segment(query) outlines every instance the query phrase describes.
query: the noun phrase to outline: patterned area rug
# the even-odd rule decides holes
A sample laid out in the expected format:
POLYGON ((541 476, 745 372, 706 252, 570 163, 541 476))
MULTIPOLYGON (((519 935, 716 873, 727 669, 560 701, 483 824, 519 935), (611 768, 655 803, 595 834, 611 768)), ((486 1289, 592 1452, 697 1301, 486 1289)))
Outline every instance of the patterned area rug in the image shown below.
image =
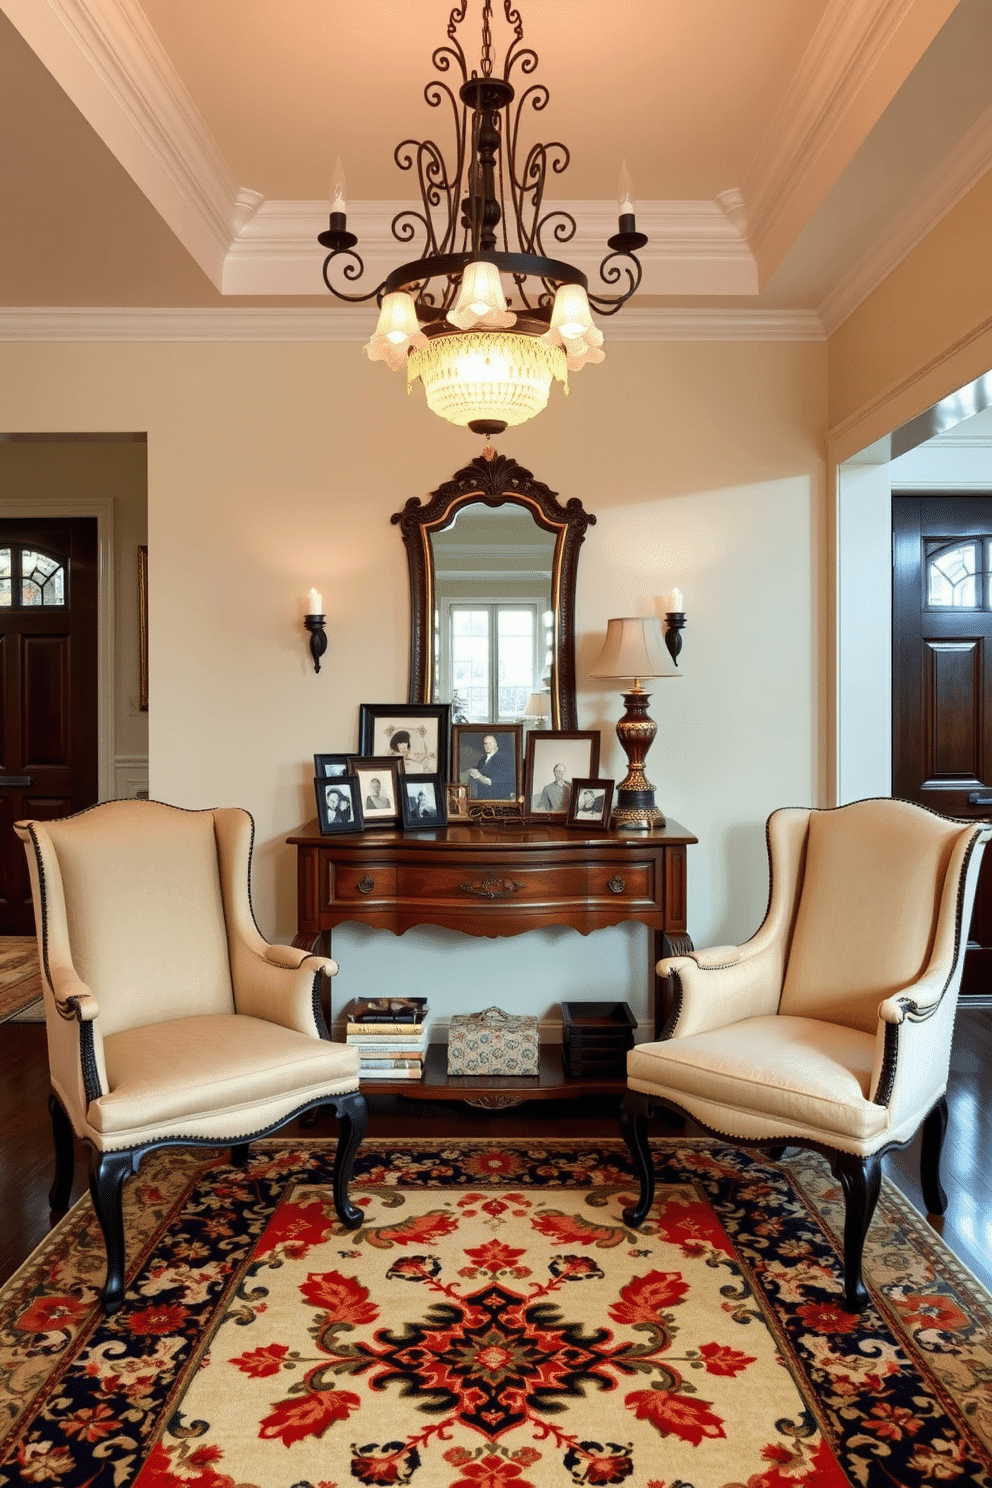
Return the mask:
MULTIPOLYGON (((27 1010, 35 1008, 42 996, 36 939, 32 937, 0 937, 0 1023, 23 1016, 27 1010)), ((43 1021, 43 1011, 39 1013, 38 1021, 43 1021)))
POLYGON ((81 1201, 0 1293, 0 1482, 151 1488, 346 1488, 346 1484, 414 1484, 416 1488, 539 1488, 626 1483, 639 1488, 832 1488, 836 1485, 992 1484, 992 1299, 887 1182, 869 1238, 865 1272, 873 1302, 858 1319, 841 1310, 837 1252, 842 1198, 820 1158, 792 1152, 778 1168, 708 1141, 657 1142, 658 1202, 641 1232, 624 1227, 620 1210, 634 1195, 622 1142, 430 1140, 362 1144, 352 1193, 366 1215, 357 1232, 336 1225, 328 1191, 331 1143, 276 1140, 257 1143, 246 1173, 194 1150, 155 1153, 125 1190, 131 1268, 126 1306, 108 1321, 93 1307, 104 1258, 88 1200, 81 1201))

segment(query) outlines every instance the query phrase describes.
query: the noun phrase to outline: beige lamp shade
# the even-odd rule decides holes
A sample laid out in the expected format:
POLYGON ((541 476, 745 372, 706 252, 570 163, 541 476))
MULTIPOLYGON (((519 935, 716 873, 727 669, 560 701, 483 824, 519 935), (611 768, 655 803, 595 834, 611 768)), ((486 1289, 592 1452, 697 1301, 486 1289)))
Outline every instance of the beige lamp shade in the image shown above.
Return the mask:
POLYGON ((546 692, 532 692, 529 697, 524 712, 525 716, 546 717, 550 715, 550 695, 546 692))
POLYGON ((634 679, 657 677, 677 677, 683 674, 675 665, 665 645, 659 621, 656 617, 622 617, 609 619, 606 637, 601 653, 588 675, 595 678, 634 679))

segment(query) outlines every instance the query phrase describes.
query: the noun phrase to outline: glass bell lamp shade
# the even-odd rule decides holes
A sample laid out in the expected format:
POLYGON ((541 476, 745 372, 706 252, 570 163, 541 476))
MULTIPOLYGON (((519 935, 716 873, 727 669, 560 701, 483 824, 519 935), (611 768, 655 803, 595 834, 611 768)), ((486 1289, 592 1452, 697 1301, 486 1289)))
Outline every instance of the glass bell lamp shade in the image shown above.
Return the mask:
POLYGON ((515 324, 516 315, 508 310, 498 268, 495 264, 477 260, 466 265, 463 273, 458 301, 446 317, 449 322, 465 332, 475 328, 492 329, 504 329, 515 324))
POLYGON ((412 297, 407 292, 399 291, 384 295, 376 328, 365 349, 370 360, 384 360, 392 370, 397 370, 405 363, 410 346, 425 345, 426 339, 420 330, 412 297))
POLYGON ((546 346, 540 339, 512 333, 474 331, 431 337, 425 346, 411 350, 408 362, 408 383, 420 377, 430 411, 450 422, 484 434, 493 434, 531 419, 545 408, 553 380, 563 382, 567 392, 567 362, 563 348, 546 346))

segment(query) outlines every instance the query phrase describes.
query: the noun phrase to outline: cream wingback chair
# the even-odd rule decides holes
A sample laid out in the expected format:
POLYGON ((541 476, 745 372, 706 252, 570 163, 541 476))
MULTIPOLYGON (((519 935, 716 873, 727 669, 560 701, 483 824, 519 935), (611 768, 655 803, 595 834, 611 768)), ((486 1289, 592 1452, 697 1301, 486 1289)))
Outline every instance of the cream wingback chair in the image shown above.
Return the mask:
POLYGON ((980 858, 991 831, 986 823, 953 821, 908 802, 880 798, 828 810, 779 809, 767 821, 771 890, 766 920, 748 943, 664 959, 657 969, 673 979, 673 1009, 661 1040, 632 1048, 621 1124, 640 1177, 639 1201, 624 1217, 636 1228, 652 1205, 654 1180, 645 1119, 657 1103, 684 1113, 712 1134, 770 1150, 775 1159, 790 1145, 824 1152, 845 1194, 844 1291, 847 1309, 858 1312, 868 1299, 860 1273, 864 1242, 879 1194, 882 1154, 912 1140, 922 1124, 922 1191, 930 1213, 943 1213, 947 1202, 939 1180, 939 1160, 947 1119, 945 1092, 957 997, 980 858))
POLYGON ((57 1175, 50 1195, 53 1211, 66 1209, 73 1179, 73 1129, 91 1150, 90 1190, 106 1244, 105 1309, 116 1312, 123 1300, 125 1267, 122 1186, 149 1150, 168 1144, 230 1145, 235 1163, 246 1163, 249 1143, 312 1107, 331 1105, 341 1122, 333 1176, 333 1199, 341 1223, 354 1229, 363 1217, 347 1196, 354 1157, 367 1125, 367 1106, 359 1092, 358 1050, 329 1041, 320 1006, 321 977, 337 971, 334 961, 264 941, 253 919, 249 888, 254 821, 241 809, 189 811, 149 801, 116 801, 61 820, 18 822, 30 869, 40 953, 51 1076, 57 1175))

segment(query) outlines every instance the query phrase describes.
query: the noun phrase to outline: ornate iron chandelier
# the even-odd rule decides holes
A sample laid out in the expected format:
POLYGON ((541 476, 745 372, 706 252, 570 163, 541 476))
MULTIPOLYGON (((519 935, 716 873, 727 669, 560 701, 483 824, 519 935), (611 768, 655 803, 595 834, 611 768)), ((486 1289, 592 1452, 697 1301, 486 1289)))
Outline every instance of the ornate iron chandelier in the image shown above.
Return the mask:
POLYGON ((446 81, 432 78, 423 91, 431 108, 450 103, 454 124, 454 158, 450 166, 433 140, 403 140, 393 154, 399 169, 416 172, 421 204, 400 211, 391 223, 394 238, 405 246, 423 238, 421 257, 399 266, 368 294, 346 292, 366 273, 354 233, 348 231, 343 173, 337 163, 329 226, 317 239, 329 251, 323 265, 324 284, 337 299, 357 304, 375 299, 381 308, 378 323, 365 351, 394 370, 407 369, 408 386, 421 379, 429 407, 442 418, 489 436, 531 418, 545 407, 553 380, 567 386, 567 373, 604 359, 603 338, 589 311, 611 316, 637 291, 643 271, 635 253, 648 241, 636 228, 631 183, 624 164, 619 189, 619 227, 599 268, 600 279, 614 294, 589 293, 586 273, 545 251, 545 241, 565 246, 577 232, 573 215, 544 201, 548 174, 559 175, 569 166, 569 150, 560 142, 520 144, 520 122, 525 109, 544 111, 550 96, 546 86, 529 81, 518 98, 510 75, 529 79, 539 62, 536 52, 524 46, 521 16, 510 0, 502 0, 510 33, 500 77, 494 75, 492 0, 483 2, 481 61, 471 72, 458 35, 470 2, 463 0, 450 11, 447 40, 431 57, 438 74, 462 75, 456 94, 446 81))

